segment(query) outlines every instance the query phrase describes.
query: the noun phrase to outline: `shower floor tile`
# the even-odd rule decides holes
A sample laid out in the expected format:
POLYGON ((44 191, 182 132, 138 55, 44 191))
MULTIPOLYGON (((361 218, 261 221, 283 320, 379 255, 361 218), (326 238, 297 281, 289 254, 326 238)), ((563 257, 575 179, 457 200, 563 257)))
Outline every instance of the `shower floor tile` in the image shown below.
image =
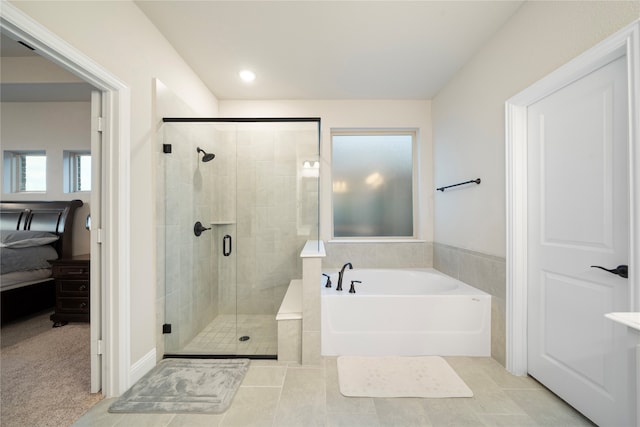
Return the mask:
POLYGON ((205 354, 270 355, 277 355, 277 324, 274 315, 219 315, 183 348, 181 353, 198 354, 205 354), (245 341, 239 341, 244 336, 250 337, 245 341))

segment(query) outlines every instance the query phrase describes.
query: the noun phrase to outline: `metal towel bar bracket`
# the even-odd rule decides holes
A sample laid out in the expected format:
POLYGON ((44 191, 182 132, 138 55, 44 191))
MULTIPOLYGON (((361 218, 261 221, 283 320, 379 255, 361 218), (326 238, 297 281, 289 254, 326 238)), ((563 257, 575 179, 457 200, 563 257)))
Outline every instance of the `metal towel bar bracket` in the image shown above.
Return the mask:
POLYGON ((463 182, 451 185, 437 188, 438 191, 440 191, 444 192, 444 190, 449 188, 458 186, 466 184, 473 183, 479 184, 481 183, 481 179, 479 178, 476 179, 463 182))

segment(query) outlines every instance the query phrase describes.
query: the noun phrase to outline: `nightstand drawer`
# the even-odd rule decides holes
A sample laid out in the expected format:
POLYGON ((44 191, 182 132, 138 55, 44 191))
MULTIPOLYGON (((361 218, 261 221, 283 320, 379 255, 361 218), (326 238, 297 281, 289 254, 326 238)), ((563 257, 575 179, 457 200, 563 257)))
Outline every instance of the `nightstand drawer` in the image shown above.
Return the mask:
POLYGON ((62 326, 69 322, 89 322, 90 308, 90 254, 83 254, 64 259, 50 261, 52 268, 52 275, 56 283, 56 303, 55 312, 49 317, 54 323, 54 327, 62 326))
POLYGON ((53 277, 58 278, 65 278, 88 279, 89 275, 90 267, 87 265, 54 265, 52 271, 53 277))
POLYGON ((85 280, 57 280, 58 291, 61 297, 66 296, 74 296, 81 297, 83 296, 87 297, 89 292, 89 282, 85 280))
POLYGON ((56 303, 56 309, 61 312, 70 313, 89 313, 89 302, 88 298, 84 298, 80 297, 76 298, 71 297, 67 298, 59 297, 56 303))

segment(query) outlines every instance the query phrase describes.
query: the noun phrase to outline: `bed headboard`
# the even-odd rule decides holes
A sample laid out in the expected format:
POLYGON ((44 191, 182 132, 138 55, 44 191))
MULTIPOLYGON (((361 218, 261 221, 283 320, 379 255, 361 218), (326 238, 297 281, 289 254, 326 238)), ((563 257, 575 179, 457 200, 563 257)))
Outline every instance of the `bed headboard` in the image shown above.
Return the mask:
POLYGON ((73 200, 69 201, 0 201, 0 230, 23 230, 46 231, 58 234, 60 238, 54 245, 61 259, 72 257, 72 245, 73 241, 72 230, 75 210, 84 204, 81 200, 73 200))

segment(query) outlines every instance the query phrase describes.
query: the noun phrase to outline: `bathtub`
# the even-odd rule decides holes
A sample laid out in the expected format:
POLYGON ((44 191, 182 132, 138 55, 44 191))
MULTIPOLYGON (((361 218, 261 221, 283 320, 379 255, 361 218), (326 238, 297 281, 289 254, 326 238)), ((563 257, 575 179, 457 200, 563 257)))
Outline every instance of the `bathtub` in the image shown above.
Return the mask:
POLYGON ((400 356, 437 355, 448 356, 490 356, 491 338, 491 295, 432 269, 354 269, 345 271, 343 282, 343 291, 336 291, 339 273, 325 271, 331 278, 332 288, 325 288, 326 277, 321 277, 321 355, 400 356), (362 281, 355 284, 356 294, 348 293, 352 279, 362 281))

